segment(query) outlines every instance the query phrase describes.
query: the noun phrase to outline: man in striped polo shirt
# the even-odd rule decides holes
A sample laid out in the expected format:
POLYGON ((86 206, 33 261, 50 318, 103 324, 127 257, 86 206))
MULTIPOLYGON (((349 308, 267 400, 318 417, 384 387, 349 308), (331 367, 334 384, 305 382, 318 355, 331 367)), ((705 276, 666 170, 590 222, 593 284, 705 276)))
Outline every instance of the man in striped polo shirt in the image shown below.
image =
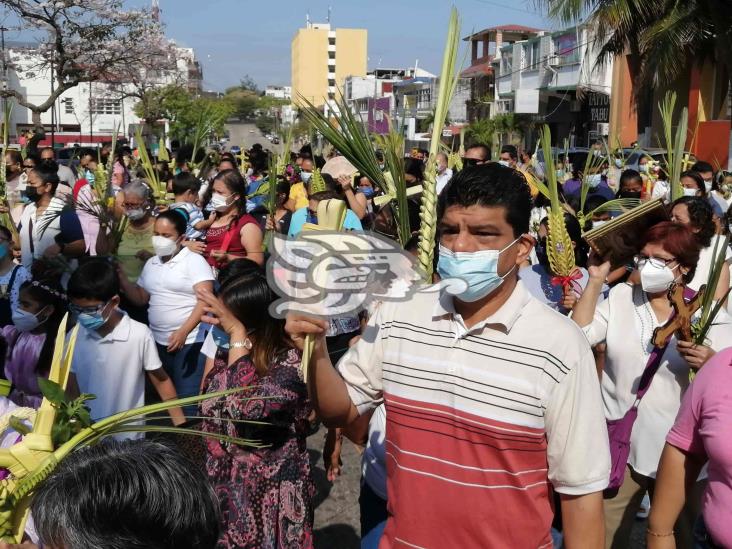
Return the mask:
POLYGON ((313 404, 326 425, 343 426, 384 401, 387 420, 385 444, 389 519, 379 548, 551 548, 552 490, 560 494, 566 548, 601 548, 604 542, 602 491, 608 483, 610 464, 607 435, 593 356, 585 337, 573 322, 534 299, 518 280, 518 266, 528 257, 534 241, 528 236, 531 198, 522 174, 494 163, 463 170, 445 187, 439 202, 439 274, 444 278, 463 278, 469 285, 459 296, 418 291, 408 303, 384 303, 370 320, 359 342, 339 361, 337 372, 329 360, 323 337, 328 323, 302 316, 289 316, 286 329, 299 346, 307 333, 317 335, 309 382, 313 404))

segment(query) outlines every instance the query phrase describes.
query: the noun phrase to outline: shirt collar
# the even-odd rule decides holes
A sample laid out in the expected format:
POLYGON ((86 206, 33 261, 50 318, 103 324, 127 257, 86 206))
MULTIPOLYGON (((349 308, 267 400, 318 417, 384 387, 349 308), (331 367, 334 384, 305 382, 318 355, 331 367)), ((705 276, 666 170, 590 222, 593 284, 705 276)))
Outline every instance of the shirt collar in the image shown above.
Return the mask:
POLYGON ((462 329, 456 334, 460 337, 467 334, 481 331, 486 325, 500 326, 506 333, 510 332, 514 324, 520 316, 525 305, 530 300, 530 295, 520 280, 518 280, 515 288, 507 300, 500 309, 490 316, 467 329, 461 316, 455 311, 453 296, 441 291, 433 311, 433 319, 448 318, 457 322, 462 329))

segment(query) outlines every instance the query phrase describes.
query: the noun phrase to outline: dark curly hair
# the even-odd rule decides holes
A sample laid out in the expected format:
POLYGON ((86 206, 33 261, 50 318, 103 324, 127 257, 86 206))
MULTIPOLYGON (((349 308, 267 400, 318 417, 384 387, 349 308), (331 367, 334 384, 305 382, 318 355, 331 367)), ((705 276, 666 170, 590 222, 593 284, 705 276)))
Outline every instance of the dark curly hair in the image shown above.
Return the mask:
POLYGON ((695 235, 702 248, 709 247, 716 230, 715 224, 713 218, 713 211, 711 206, 706 199, 699 197, 690 197, 684 196, 673 202, 671 206, 671 212, 678 205, 685 205, 687 209, 690 222, 690 227, 695 231, 695 235))
POLYGON ((468 207, 473 206, 503 207, 506 211, 506 220, 512 226, 515 238, 529 232, 530 217, 532 205, 532 201, 529 187, 525 178, 521 172, 501 165, 495 162, 485 164, 463 169, 451 179, 441 194, 438 203, 438 219, 442 217, 447 208, 454 206, 468 207))

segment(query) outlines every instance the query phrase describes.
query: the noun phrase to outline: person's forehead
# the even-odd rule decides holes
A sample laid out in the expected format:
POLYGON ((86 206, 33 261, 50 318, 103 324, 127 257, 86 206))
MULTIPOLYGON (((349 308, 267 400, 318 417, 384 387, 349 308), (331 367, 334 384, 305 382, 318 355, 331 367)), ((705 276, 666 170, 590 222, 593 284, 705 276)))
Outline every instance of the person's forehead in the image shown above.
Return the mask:
POLYGON ((483 158, 482 149, 475 147, 477 148, 471 148, 467 150, 465 154, 465 158, 480 160, 481 160, 485 159, 483 158))
POLYGON ((469 225, 478 225, 489 224, 497 227, 502 226, 508 226, 506 215, 506 207, 498 205, 493 206, 473 205, 467 207, 459 205, 454 205, 448 207, 443 214, 442 219, 442 223, 465 223, 469 225))

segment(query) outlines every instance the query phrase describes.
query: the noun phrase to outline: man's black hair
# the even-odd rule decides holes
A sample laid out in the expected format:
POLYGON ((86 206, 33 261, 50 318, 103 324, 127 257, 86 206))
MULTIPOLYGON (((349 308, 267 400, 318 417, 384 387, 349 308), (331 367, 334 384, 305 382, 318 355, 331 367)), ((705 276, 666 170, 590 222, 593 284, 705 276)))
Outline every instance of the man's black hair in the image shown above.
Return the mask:
POLYGON ((38 162, 33 170, 38 174, 44 185, 47 184, 51 184, 51 193, 54 194, 60 182, 58 174, 58 165, 56 161, 52 159, 45 159, 38 162))
POLYGON ((172 191, 175 196, 181 195, 188 191, 192 191, 194 193, 198 193, 201 187, 201 181, 189 172, 181 172, 173 178, 172 191))
POLYGON ((703 161, 696 161, 691 167, 691 171, 699 173, 710 172, 714 172, 714 168, 710 163, 703 161))
POLYGON ((503 207, 506 211, 506 220, 512 226, 515 237, 528 233, 532 203, 529 187, 524 176, 518 171, 492 162, 487 164, 466 168, 454 175, 441 194, 438 203, 438 218, 441 219, 447 209, 452 206, 468 207, 472 206, 503 207))
POLYGON ((477 143, 470 146, 466 149, 466 151, 474 149, 481 149, 482 153, 481 152, 482 161, 487 161, 490 157, 490 147, 486 145, 481 143, 477 143))
POLYGON ((119 279, 115 268, 107 258, 93 257, 83 261, 71 275, 68 286, 68 294, 70 298, 96 300, 106 303, 120 292, 119 279))
POLYGON ((511 159, 516 160, 518 159, 518 153, 517 149, 514 145, 506 144, 508 145, 504 145, 501 149, 501 154, 506 153, 510 155, 511 159))
POLYGON ((196 469, 178 452, 159 443, 144 440, 120 442, 111 440, 72 452, 36 491, 31 506, 36 528, 43 545, 73 549, 214 549, 219 535, 219 511, 216 497, 204 474, 196 469))

